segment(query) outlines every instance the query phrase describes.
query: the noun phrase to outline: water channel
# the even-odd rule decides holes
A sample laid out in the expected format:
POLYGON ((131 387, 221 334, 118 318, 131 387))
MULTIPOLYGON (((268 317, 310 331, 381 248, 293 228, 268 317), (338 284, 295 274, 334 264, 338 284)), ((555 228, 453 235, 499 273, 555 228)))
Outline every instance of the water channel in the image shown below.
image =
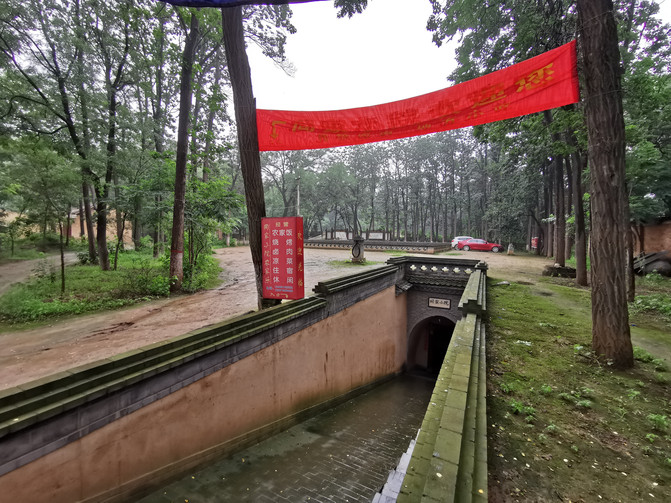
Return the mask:
POLYGON ((420 426, 434 386, 435 381, 425 377, 405 374, 243 451, 214 463, 143 498, 140 503, 299 502, 370 502, 386 481, 389 471, 394 468, 420 426))

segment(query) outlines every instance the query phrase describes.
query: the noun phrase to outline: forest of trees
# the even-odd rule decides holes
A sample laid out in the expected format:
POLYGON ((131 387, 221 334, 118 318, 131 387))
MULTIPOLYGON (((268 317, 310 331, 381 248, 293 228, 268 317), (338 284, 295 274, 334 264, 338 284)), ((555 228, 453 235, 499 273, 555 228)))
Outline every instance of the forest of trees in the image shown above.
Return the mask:
MULTIPOLYGON (((84 216, 90 253, 103 269, 110 268, 106 231, 114 213, 118 236, 131 227, 136 247, 143 236, 151 236, 157 254, 169 249, 176 189, 184 213, 185 260, 194 260, 196 243, 218 228, 245 233, 244 187, 236 141, 230 79, 222 37, 221 12, 217 9, 185 9, 152 0, 2 0, 0 47, 0 207, 26 216, 30 221, 54 228, 76 212, 84 216), (186 132, 181 143, 176 140, 178 129, 186 132)), ((459 233, 526 247, 532 237, 539 237, 539 251, 562 263, 575 252, 582 270, 590 229, 589 174, 584 103, 465 130, 389 142, 328 150, 263 153, 262 168, 268 217, 295 214, 300 183, 300 208, 308 236, 336 228, 362 234, 372 230, 385 230, 393 239, 447 241, 459 233)), ((615 5, 622 64, 629 220, 633 224, 671 217, 671 99, 669 26, 658 20, 656 1, 618 0, 615 5)), ((429 0, 434 10, 427 26, 437 44, 457 37, 458 68, 449 78, 456 84, 510 65, 566 43, 578 33, 576 5, 572 0, 481 2, 474 0, 429 0)), ((267 57, 284 62, 284 45, 293 32, 290 6, 247 6, 242 9, 246 43, 259 45, 267 57)), ((337 0, 338 15, 351 15, 365 8, 364 0, 337 0)))

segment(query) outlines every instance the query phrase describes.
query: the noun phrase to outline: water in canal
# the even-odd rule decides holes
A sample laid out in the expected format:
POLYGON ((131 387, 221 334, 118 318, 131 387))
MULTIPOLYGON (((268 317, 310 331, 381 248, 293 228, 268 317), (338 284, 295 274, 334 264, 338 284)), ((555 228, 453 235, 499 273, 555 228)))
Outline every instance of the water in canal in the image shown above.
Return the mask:
POLYGON ((370 391, 287 430, 254 446, 193 473, 142 499, 141 503, 299 502, 370 502, 386 481, 389 471, 394 468, 420 426, 434 386, 435 381, 418 376, 402 375, 370 391))

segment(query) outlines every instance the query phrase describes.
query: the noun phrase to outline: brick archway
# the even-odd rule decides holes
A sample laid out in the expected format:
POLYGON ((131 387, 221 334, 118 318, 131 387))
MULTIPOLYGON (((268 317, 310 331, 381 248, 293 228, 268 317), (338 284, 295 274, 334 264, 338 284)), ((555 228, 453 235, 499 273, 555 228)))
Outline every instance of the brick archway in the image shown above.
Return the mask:
POLYGON ((408 370, 422 371, 437 375, 450 342, 455 325, 453 321, 443 316, 432 316, 424 319, 417 323, 413 329, 408 340, 408 348, 406 364, 408 370))

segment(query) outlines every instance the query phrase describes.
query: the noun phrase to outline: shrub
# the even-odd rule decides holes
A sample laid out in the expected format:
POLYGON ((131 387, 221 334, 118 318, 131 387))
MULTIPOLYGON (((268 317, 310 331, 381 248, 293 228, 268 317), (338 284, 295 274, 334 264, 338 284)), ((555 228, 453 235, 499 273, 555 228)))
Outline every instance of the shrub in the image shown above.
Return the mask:
POLYGON ((633 351, 634 359, 645 363, 650 362, 655 358, 648 352, 640 347, 634 346, 633 351))
POLYGON ((169 293, 169 288, 170 282, 168 277, 162 274, 159 268, 155 267, 151 258, 147 256, 140 256, 133 259, 131 267, 123 269, 123 276, 124 280, 121 289, 121 296, 167 296, 169 293))
POLYGON ((663 360, 659 359, 654 359, 653 358, 652 363, 654 365, 654 369, 659 372, 666 372, 668 371, 668 367, 667 363, 663 360))
POLYGON ((652 424, 653 428, 659 431, 666 431, 669 426, 670 422, 666 415, 656 414, 649 414, 646 419, 652 424))
POLYGON ((629 309, 634 312, 656 312, 667 318, 671 318, 671 296, 663 293, 658 293, 656 294, 636 296, 634 302, 629 309))
POLYGON ((77 252, 77 258, 80 264, 83 265, 96 265, 98 262, 97 257, 93 259, 89 255, 88 251, 77 252))

